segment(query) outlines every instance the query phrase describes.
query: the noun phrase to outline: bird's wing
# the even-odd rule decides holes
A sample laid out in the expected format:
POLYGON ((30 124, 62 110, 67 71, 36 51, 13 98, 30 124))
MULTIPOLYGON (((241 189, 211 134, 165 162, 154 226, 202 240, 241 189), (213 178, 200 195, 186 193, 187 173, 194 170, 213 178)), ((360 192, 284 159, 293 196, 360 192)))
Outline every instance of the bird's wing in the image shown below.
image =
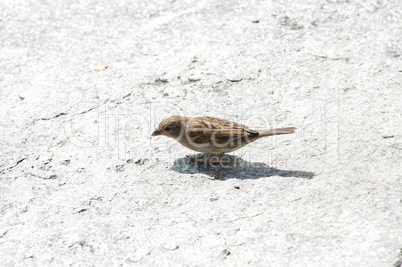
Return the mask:
POLYGON ((231 140, 236 140, 243 137, 252 136, 258 135, 258 132, 238 123, 233 122, 212 117, 200 117, 198 118, 193 118, 189 126, 191 127, 186 127, 188 136, 193 142, 198 143, 202 143, 215 142, 218 144, 225 143, 231 140))

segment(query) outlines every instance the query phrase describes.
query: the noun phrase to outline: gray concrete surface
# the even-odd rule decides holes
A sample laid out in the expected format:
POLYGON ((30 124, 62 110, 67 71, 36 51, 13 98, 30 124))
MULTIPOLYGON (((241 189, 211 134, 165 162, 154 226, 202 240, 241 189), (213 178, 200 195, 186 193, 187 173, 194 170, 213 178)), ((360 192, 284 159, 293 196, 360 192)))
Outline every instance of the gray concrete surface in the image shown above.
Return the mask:
POLYGON ((194 1, 26 1, 2 0, 0 7, 0 266, 108 266, 112 265, 179 266, 400 266, 402 258, 402 166, 401 106, 402 56, 402 1, 359 1, 222 1, 216 0, 194 1), (172 114, 191 116, 208 115, 238 121, 256 129, 291 126, 299 127, 296 134, 261 140, 229 155, 230 163, 223 168, 195 166, 184 157, 194 153, 165 138, 149 136, 160 120, 172 114), (106 63, 109 67, 98 72, 92 68, 95 63, 106 63))

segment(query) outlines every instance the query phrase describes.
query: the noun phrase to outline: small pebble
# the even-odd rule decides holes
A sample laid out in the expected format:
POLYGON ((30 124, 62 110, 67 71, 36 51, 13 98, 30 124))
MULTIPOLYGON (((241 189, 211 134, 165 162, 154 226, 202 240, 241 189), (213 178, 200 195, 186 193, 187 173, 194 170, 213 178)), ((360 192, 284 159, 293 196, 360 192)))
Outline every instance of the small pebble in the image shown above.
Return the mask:
POLYGON ((124 170, 124 165, 117 165, 115 168, 116 172, 123 172, 124 170))
POLYGON ((106 69, 107 67, 108 69, 108 64, 104 63, 97 63, 92 66, 93 70, 97 71, 101 71, 106 69))

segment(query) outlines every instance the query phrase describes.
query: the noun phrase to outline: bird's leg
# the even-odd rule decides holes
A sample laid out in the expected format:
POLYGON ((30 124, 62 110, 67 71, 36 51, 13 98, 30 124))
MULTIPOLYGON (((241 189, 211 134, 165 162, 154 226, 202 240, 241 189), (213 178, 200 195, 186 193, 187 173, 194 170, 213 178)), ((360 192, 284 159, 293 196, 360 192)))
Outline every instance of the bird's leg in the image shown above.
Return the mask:
POLYGON ((224 157, 224 153, 218 153, 217 155, 219 163, 220 161, 221 163, 222 158, 224 157))
POLYGON ((207 158, 198 158, 190 156, 187 155, 187 159, 188 157, 192 162, 196 163, 200 163, 205 165, 213 163, 220 163, 222 158, 224 157, 224 155, 223 153, 219 153, 218 155, 217 153, 217 157, 207 158))
POLYGON ((188 155, 185 156, 192 162, 197 163, 204 163, 205 159, 203 158, 199 158, 188 155))

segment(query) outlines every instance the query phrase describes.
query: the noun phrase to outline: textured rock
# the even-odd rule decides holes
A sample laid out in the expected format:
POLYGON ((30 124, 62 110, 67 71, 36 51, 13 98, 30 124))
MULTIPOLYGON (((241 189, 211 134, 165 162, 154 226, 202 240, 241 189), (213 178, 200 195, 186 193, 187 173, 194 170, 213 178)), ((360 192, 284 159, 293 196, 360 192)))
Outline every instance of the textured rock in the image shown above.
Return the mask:
POLYGON ((262 266, 391 266, 401 261, 402 235, 402 174, 401 35, 402 7, 400 1, 218 1, 91 1, 80 4, 74 1, 22 1, 7 0, 0 3, 0 265, 114 265, 134 263, 139 265, 262 266), (296 134, 257 141, 229 156, 230 164, 224 168, 194 166, 185 156, 192 152, 163 137, 149 138, 161 119, 173 114, 190 116, 209 115, 237 121, 255 128, 297 126, 296 134), (95 72, 91 67, 95 62, 107 62, 108 68, 95 72))

